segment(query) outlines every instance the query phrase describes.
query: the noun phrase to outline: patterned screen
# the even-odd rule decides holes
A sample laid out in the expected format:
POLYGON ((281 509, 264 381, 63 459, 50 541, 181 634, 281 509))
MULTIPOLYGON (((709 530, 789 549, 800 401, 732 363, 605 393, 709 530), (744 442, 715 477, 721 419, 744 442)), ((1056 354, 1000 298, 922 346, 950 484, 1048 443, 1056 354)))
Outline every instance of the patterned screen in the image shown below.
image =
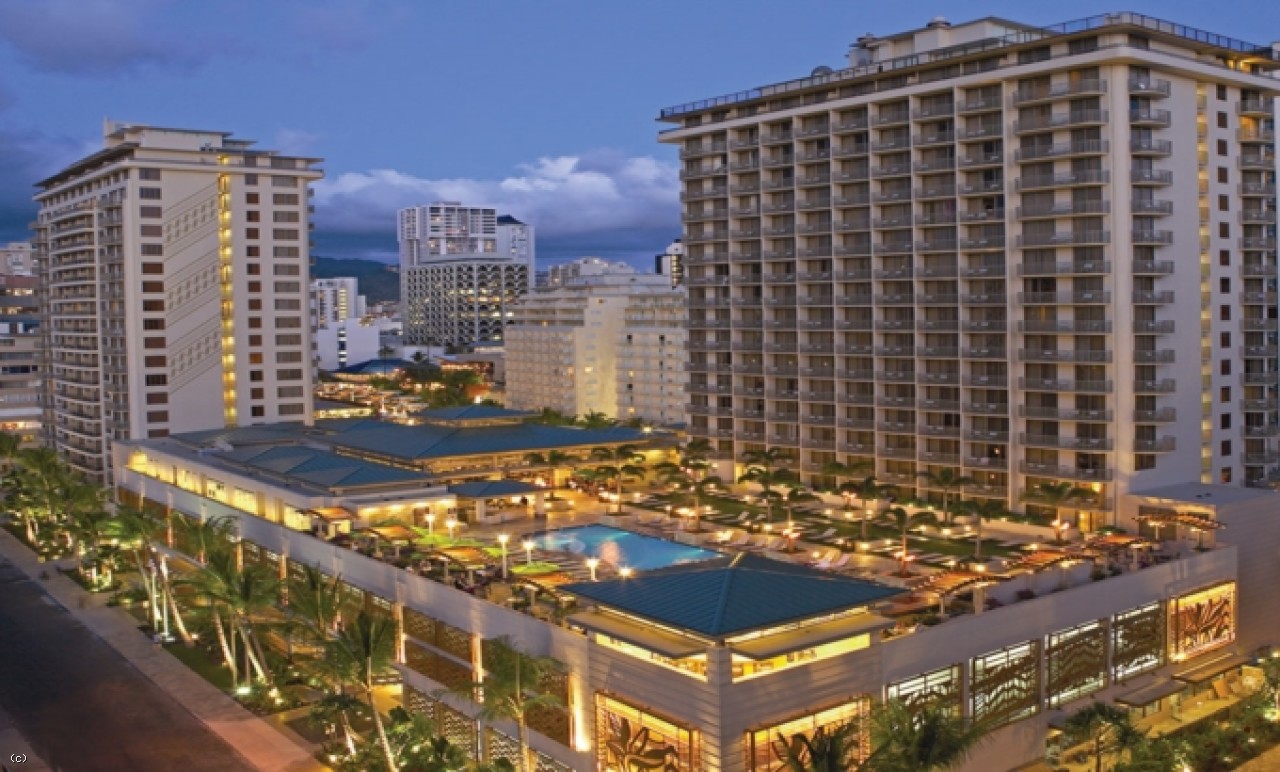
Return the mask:
POLYGON ((1078 697, 1095 692, 1106 685, 1106 629, 1102 622, 1091 622, 1049 635, 1046 656, 1046 688, 1050 707, 1057 707, 1078 697))
POLYGON ((1155 602, 1114 616, 1111 624, 1112 646, 1112 678, 1119 681, 1159 667, 1165 663, 1166 643, 1166 616, 1162 602, 1155 602))
POLYGON ((599 769, 603 772, 701 772, 696 732, 604 695, 597 695, 597 741, 599 769))
POLYGON ((785 772, 793 768, 787 764, 787 748, 797 736, 812 737, 818 729, 823 728, 830 732, 850 722, 860 722, 857 758, 863 758, 869 751, 869 738, 861 720, 868 712, 870 700, 864 697, 835 707, 778 724, 748 732, 745 739, 746 767, 747 772, 785 772))
POLYGON ((1011 722, 1034 714, 1039 708, 1040 671, 1039 666, 1039 641, 1032 641, 976 657, 971 662, 970 691, 971 713, 975 721, 986 722, 996 725, 1011 722))
POLYGON ((1226 645, 1235 640, 1236 610, 1236 586, 1234 582, 1227 582, 1175 598, 1169 604, 1169 642, 1171 659, 1179 660, 1195 656, 1226 645))
POLYGON ((930 704, 944 704, 959 711, 961 699, 960 669, 958 665, 953 665, 890 684, 888 688, 888 698, 898 700, 912 708, 922 707, 930 704))

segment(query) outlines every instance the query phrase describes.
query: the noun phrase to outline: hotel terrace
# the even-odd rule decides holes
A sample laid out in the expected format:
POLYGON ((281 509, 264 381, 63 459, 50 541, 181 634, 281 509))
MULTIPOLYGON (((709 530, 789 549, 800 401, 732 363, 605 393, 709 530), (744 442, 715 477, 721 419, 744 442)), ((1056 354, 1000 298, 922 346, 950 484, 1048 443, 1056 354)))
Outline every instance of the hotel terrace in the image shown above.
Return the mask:
MULTIPOLYGON (((1252 660, 1280 638, 1280 602, 1266 590, 1280 583, 1275 492, 1194 483, 1133 494, 1130 531, 1054 547, 1022 540, 1012 557, 881 582, 801 565, 788 553, 732 554, 641 572, 572 571, 584 555, 539 553, 538 559, 561 559, 563 568, 549 575, 499 580, 483 594, 470 594, 396 559, 427 528, 461 519, 484 523, 505 519, 484 507, 545 490, 501 475, 526 471, 525 452, 623 442, 634 436, 534 426, 495 411, 462 409, 415 427, 364 420, 321 422, 315 427, 259 427, 117 443, 115 469, 121 498, 170 515, 234 518, 243 561, 270 566, 285 580, 310 565, 343 580, 349 607, 392 616, 403 631, 397 656, 403 703, 432 717, 451 740, 478 755, 515 757, 515 726, 481 723, 476 706, 440 693, 479 680, 490 642, 506 635, 523 651, 552 657, 564 665, 564 677, 542 685, 564 703, 529 715, 530 741, 543 770, 629 769, 626 758, 663 758, 677 770, 775 770, 770 739, 858 718, 874 699, 941 700, 996 727, 967 769, 1007 769, 1055 754, 1055 725, 1094 697, 1132 708, 1142 726, 1160 733, 1228 708, 1258 684, 1252 660), (378 551, 353 548, 377 541, 378 551)), ((483 549, 442 550, 457 569, 476 569, 495 559, 496 540, 483 549)), ((988 535, 1015 546, 1015 526, 992 523, 988 535)), ((524 519, 501 526, 518 534, 538 530, 524 519)), ((610 524, 633 528, 642 515, 609 517, 610 524)))

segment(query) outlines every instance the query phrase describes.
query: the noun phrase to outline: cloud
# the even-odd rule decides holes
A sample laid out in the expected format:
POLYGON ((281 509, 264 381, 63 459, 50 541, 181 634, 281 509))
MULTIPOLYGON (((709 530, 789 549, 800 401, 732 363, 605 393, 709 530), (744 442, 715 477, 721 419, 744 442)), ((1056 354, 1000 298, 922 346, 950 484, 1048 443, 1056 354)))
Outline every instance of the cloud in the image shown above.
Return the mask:
POLYGON ((646 156, 630 157, 611 151, 596 151, 579 156, 548 157, 517 167, 517 173, 502 179, 428 179, 389 169, 347 173, 316 184, 317 228, 351 233, 394 234, 396 211, 401 208, 444 200, 496 207, 501 213, 510 214, 536 227, 540 239, 609 231, 679 229, 678 174, 675 165, 646 156))
POLYGON ((37 208, 31 198, 35 192, 34 183, 51 175, 76 159, 99 148, 96 144, 84 139, 49 135, 36 132, 0 129, 0 147, 5 147, 5 152, 0 154, 0 243, 31 238, 27 226, 35 217, 37 208))
POLYGON ((168 0, 40 0, 36 2, 0 2, 0 40, 15 50, 31 66, 40 70, 63 74, 112 77, 150 67, 188 69, 199 64, 212 53, 213 47, 188 31, 167 27, 162 22, 164 13, 171 4, 168 0))
POLYGON ((272 147, 284 155, 309 156, 315 146, 321 139, 321 135, 305 131, 286 128, 282 128, 275 133, 272 147))

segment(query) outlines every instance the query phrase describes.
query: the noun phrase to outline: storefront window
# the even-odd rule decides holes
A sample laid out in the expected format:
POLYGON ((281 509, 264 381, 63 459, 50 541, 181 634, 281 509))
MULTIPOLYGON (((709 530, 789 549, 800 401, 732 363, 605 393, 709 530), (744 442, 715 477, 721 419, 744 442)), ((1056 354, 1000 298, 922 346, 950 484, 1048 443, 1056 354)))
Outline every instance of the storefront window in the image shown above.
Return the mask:
POLYGON ((1236 639, 1236 586, 1234 582, 1227 582, 1175 598, 1169 602, 1169 634, 1170 658, 1176 661, 1192 657, 1225 646, 1236 639))
MULTIPOLYGON (((864 697, 835 707, 778 724, 748 732, 746 738, 746 768, 748 772, 783 772, 793 768, 786 763, 788 748, 799 738, 811 738, 820 728, 829 733, 848 723, 861 721, 868 711, 871 700, 864 697)), ((869 739, 865 731, 860 731, 859 739, 858 759, 864 758, 869 751, 869 739)))
POLYGON ((604 695, 597 695, 597 715, 596 719, 598 758, 601 772, 633 772, 637 770, 653 770, 661 772, 701 772, 697 731, 685 727, 604 695))

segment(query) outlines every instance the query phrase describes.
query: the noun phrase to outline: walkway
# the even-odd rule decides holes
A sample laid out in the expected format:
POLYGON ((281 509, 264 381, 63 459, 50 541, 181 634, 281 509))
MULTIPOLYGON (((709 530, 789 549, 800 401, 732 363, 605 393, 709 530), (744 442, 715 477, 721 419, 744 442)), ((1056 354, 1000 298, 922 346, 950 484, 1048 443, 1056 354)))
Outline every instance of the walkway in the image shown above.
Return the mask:
MULTIPOLYGON (((39 563, 33 553, 6 531, 0 530, 0 561, 6 560, 18 571, 34 580, 43 573, 51 577, 38 583, 38 587, 86 628, 118 653, 134 667, 239 753, 248 764, 261 770, 279 771, 324 770, 309 754, 308 750, 275 730, 268 722, 258 718, 152 642, 137 629, 136 621, 122 610, 105 606, 106 595, 88 593, 72 581, 56 572, 53 565, 39 563)), ((224 758, 224 768, 232 768, 234 759, 224 758)), ((45 759, 56 764, 57 759, 45 759)))

